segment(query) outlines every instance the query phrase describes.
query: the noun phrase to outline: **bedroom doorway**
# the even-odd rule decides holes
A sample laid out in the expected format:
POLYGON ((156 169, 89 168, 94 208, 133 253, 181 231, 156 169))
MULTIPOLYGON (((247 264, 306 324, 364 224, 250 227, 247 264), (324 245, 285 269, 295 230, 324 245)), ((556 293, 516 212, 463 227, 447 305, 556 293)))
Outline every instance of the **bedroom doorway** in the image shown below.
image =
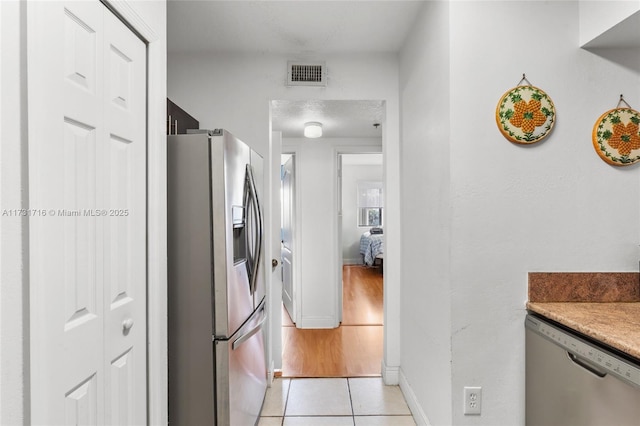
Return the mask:
POLYGON ((382 326, 383 288, 384 234, 383 154, 379 152, 351 152, 338 154, 337 186, 338 200, 338 227, 339 281, 341 285, 342 304, 341 325, 382 326))

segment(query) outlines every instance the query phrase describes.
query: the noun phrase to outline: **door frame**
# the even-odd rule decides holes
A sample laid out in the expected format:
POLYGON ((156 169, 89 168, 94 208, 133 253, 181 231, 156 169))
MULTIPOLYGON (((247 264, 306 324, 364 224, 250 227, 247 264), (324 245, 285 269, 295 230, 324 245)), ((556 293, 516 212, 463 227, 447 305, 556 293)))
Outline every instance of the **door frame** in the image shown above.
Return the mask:
MULTIPOLYGON (((384 103, 384 114, 382 118, 382 152, 384 156, 384 176, 383 183, 386 195, 385 207, 387 211, 385 223, 389 233, 385 238, 385 245, 390 253, 385 257, 384 292, 384 331, 383 356, 381 369, 384 383, 388 385, 398 385, 400 381, 400 292, 401 274, 400 265, 401 251, 400 238, 401 234, 400 205, 400 165, 401 161, 400 144, 400 119, 397 93, 398 87, 382 86, 353 89, 359 94, 350 93, 346 94, 317 93, 316 99, 352 100, 359 99, 381 99, 384 103)), ((282 365, 282 345, 282 328, 272 322, 268 336, 273 344, 270 365, 282 365)), ((277 156, 287 148, 283 145, 280 151, 270 138, 269 143, 270 155, 277 156)), ((269 105, 264 124, 272 132, 272 113, 269 105)), ((272 97, 269 102, 278 99, 299 100, 299 96, 290 95, 272 97)), ((277 305, 282 301, 280 294, 271 294, 272 306, 277 305)), ((298 184, 301 173, 298 169, 298 184)), ((300 193, 300 184, 297 191, 300 193)))
MULTIPOLYGON (((166 39, 161 38, 148 21, 136 11, 133 0, 100 0, 117 15, 147 43, 147 280, 147 394, 148 424, 168 424, 168 379, 167 312, 167 254, 166 179, 166 136, 164 132, 166 127, 166 39)), ((166 25, 166 4, 163 10, 166 25)))

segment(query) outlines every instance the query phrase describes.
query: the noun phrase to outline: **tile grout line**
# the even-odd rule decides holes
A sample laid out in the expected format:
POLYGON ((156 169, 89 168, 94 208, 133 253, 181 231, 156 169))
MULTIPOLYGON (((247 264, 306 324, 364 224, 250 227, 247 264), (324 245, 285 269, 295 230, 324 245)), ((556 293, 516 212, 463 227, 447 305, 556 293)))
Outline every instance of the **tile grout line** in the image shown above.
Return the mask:
POLYGON ((290 395, 290 390, 292 383, 292 379, 289 379, 289 382, 287 388, 285 402, 283 411, 282 416, 281 426, 284 426, 284 424, 286 416, 286 412, 288 403, 288 399, 290 395))
POLYGON ((353 405, 352 396, 350 386, 350 379, 346 377, 347 383, 348 392, 349 396, 349 400, 351 409, 352 416, 351 414, 353 425, 355 426, 355 415, 353 405))

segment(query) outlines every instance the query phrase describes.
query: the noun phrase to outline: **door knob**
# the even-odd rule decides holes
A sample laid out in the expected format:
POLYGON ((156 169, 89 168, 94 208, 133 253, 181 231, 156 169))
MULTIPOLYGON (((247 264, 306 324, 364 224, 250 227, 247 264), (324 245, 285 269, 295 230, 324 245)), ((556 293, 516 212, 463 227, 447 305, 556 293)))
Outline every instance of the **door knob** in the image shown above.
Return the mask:
POLYGON ((278 266, 278 260, 274 259, 272 259, 272 267, 274 268, 278 266))
POLYGON ((122 326, 123 330, 122 331, 124 335, 127 335, 132 327, 134 323, 134 321, 130 318, 127 319, 122 322, 122 326))

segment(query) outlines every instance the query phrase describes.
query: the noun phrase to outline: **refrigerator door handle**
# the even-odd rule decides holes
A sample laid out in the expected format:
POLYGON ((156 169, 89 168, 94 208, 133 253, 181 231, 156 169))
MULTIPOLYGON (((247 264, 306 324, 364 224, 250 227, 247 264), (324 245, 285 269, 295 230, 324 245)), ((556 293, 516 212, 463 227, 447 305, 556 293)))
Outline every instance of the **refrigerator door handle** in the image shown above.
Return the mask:
MULTIPOLYGON (((250 213, 251 212, 255 218, 252 199, 253 200, 251 179, 252 173, 250 164, 246 164, 245 181, 245 191, 243 205, 244 203, 244 209, 246 213, 246 217, 247 229, 251 229, 255 235, 254 227, 249 225, 251 220, 250 213)), ((253 294, 254 282, 254 277, 255 273, 253 253, 255 252, 255 243, 256 239, 254 234, 252 239, 248 233, 245 237, 247 242, 247 248, 246 264, 249 281, 249 288, 250 294, 253 294), (252 248, 249 243, 254 243, 252 248)))
POLYGON ((265 310, 264 303, 261 310, 262 314, 262 317, 258 323, 251 329, 233 341, 232 345, 232 349, 235 350, 241 345, 262 329, 267 317, 265 310))
POLYGON ((254 294, 256 289, 257 277, 261 254, 262 248, 263 229, 262 218, 262 214, 255 184, 253 173, 253 169, 251 165, 247 163, 246 170, 246 176, 248 187, 248 192, 249 200, 253 205, 253 213, 256 224, 255 231, 255 238, 253 238, 255 246, 253 252, 254 256, 250 266, 250 288, 251 294, 254 294))

